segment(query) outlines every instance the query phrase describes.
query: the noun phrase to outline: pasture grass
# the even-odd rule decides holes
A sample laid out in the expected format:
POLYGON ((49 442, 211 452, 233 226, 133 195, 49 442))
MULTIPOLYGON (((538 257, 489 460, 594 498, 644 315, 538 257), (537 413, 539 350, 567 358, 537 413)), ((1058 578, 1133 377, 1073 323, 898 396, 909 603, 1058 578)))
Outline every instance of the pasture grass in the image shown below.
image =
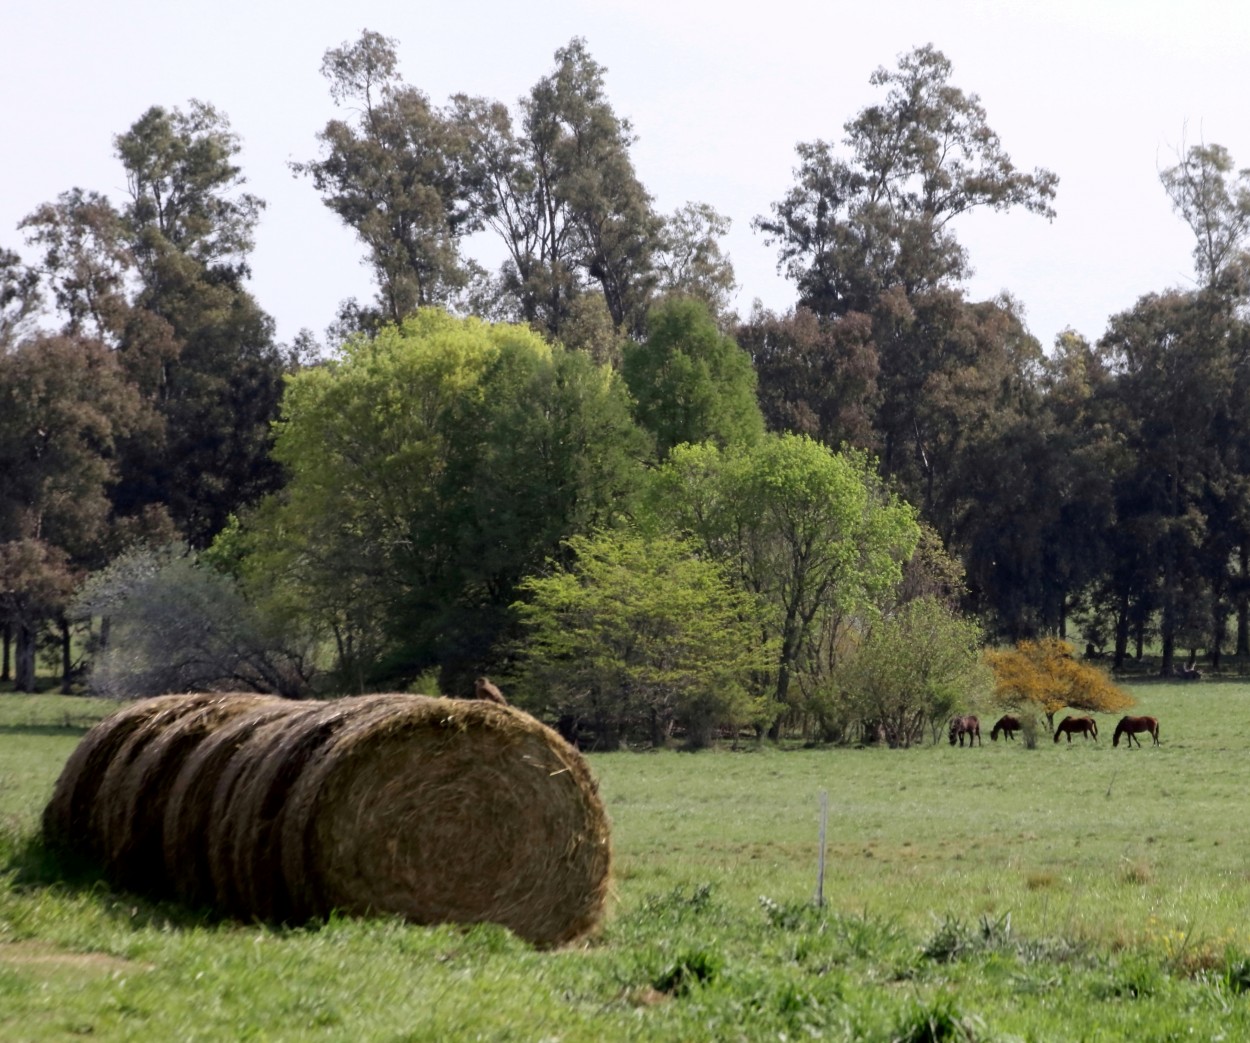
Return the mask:
POLYGON ((70 1038, 223 1040, 653 1040, 800 1039, 901 1041, 1250 1039, 1250 834, 1243 823, 1250 772, 1250 684, 1205 680, 1199 684, 1136 684, 1139 710, 1161 718, 1161 747, 1111 748, 1115 717, 1100 717, 1101 741, 989 742, 983 748, 829 749, 616 753, 590 757, 612 820, 616 859, 611 917, 594 943, 556 952, 535 952, 500 928, 420 928, 388 920, 348 921, 288 929, 216 921, 200 912, 146 901, 50 864, 37 843, 37 822, 61 766, 88 723, 111 705, 55 696, 0 696, 0 1039, 38 1041, 70 1038), (814 905, 821 791, 830 803, 824 907, 814 905))

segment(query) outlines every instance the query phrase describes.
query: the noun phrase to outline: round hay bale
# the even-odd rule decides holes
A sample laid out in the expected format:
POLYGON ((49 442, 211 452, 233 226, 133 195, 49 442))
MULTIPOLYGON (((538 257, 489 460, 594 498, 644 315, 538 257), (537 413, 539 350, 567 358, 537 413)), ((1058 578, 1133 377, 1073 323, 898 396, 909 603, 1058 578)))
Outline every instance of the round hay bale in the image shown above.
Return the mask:
MULTIPOLYGON (((261 810, 248 807, 253 816, 245 819, 240 807, 249 801, 247 791, 256 787, 250 777, 263 771, 280 737, 307 720, 325 715, 327 703, 304 703, 259 722, 220 765, 209 802, 206 825, 207 863, 211 880, 213 903, 221 912, 243 919, 263 918, 252 907, 248 898, 249 876, 269 872, 268 868, 257 857, 265 825, 254 816, 261 810)), ((282 800, 288 779, 281 777, 273 782, 274 800, 282 800)), ((260 804, 272 814, 274 809, 268 802, 251 800, 251 804, 260 804)))
POLYGON ((114 857, 118 850, 118 838, 128 832, 130 826, 124 793, 131 770, 144 751, 173 725, 219 699, 220 693, 191 693, 148 701, 157 703, 139 726, 131 730, 123 742, 115 748, 94 792, 89 823, 89 833, 108 876, 116 881, 114 857))
POLYGON ((238 716, 265 706, 284 702, 276 697, 249 693, 224 693, 199 701, 185 709, 162 711, 135 732, 119 752, 103 786, 100 795, 106 798, 103 838, 105 864, 111 878, 119 885, 154 896, 164 897, 174 894, 173 880, 166 873, 164 855, 164 824, 172 783, 189 756, 205 738, 238 716))
POLYGON ((289 921, 294 912, 283 873, 281 844, 282 823, 290 793, 307 765, 315 760, 319 751, 349 724, 385 713, 398 696, 368 695, 316 704, 307 715, 286 717, 240 749, 222 773, 218 791, 223 803, 214 805, 214 820, 210 832, 214 839, 214 872, 222 905, 241 916, 276 922, 289 921))
POLYGON ((601 918, 610 875, 609 826, 595 782, 582 756, 554 731, 517 709, 488 702, 405 696, 390 701, 380 713, 360 714, 314 753, 286 800, 281 847, 287 884, 298 914, 323 917, 335 909, 351 914, 392 914, 420 923, 500 923, 540 947, 566 943, 594 929, 601 918))
POLYGON ((188 709, 194 696, 168 695, 139 701, 124 706, 92 727, 70 755, 55 785, 53 794, 43 813, 42 825, 45 842, 53 849, 93 859, 101 858, 102 850, 99 836, 95 833, 93 820, 97 820, 97 800, 104 777, 110 765, 133 734, 162 712, 174 707, 188 709))
POLYGON ((216 896, 212 876, 209 838, 214 796, 225 766, 256 732, 275 720, 308 710, 308 705, 279 701, 255 707, 234 718, 203 739, 185 760, 173 781, 167 797, 162 835, 165 873, 178 897, 189 904, 206 906, 214 903, 216 896))

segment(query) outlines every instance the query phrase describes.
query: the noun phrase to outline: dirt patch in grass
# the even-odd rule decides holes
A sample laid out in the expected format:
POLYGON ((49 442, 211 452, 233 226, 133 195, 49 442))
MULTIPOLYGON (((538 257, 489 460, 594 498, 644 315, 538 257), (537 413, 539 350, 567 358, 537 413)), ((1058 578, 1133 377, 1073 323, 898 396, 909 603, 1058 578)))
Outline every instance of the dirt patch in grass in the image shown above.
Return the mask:
POLYGON ((103 953, 85 953, 66 951, 36 940, 0 943, 0 966, 13 968, 46 967, 83 971, 105 975, 126 972, 145 972, 155 970, 154 965, 132 961, 103 953))

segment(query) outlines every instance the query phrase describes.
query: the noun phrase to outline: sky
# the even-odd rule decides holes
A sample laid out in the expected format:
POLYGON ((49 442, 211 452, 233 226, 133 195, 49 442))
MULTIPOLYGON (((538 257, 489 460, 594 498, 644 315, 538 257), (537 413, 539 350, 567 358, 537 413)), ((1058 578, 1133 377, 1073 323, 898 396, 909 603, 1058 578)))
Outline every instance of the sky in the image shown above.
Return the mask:
POLYGON ((1250 4, 1237 0, 785 0, 737 5, 707 0, 477 0, 473 3, 218 0, 210 6, 147 0, 46 0, 7 6, 0 28, 0 245, 29 255, 17 224, 40 204, 75 186, 101 192, 120 204, 127 188, 112 142, 153 105, 184 108, 195 97, 225 113, 243 145, 238 160, 251 190, 268 203, 257 231, 250 287, 286 343, 305 327, 320 337, 344 298, 370 299, 374 291, 363 248, 288 164, 318 157, 317 131, 339 117, 319 68, 323 54, 371 29, 397 40, 403 78, 441 105, 458 92, 514 103, 554 67, 554 51, 579 35, 606 73, 607 98, 636 131, 633 164, 661 214, 693 201, 709 203, 733 222, 724 244, 737 272, 739 313, 747 315, 755 301, 780 312, 794 304, 794 290, 776 271, 776 254, 751 227, 792 186, 797 142, 842 140, 844 123, 881 96, 868 77, 915 47, 932 43, 952 61, 952 84, 977 96, 1017 168, 1045 167, 1060 176, 1053 221, 1023 212, 968 214, 953 225, 976 270, 967 288, 976 300, 1006 291, 1024 305, 1027 325, 1046 348, 1067 326, 1095 341, 1113 316, 1147 293, 1193 285, 1192 235, 1173 211, 1157 177, 1188 144, 1222 144, 1240 166, 1250 166, 1250 4))

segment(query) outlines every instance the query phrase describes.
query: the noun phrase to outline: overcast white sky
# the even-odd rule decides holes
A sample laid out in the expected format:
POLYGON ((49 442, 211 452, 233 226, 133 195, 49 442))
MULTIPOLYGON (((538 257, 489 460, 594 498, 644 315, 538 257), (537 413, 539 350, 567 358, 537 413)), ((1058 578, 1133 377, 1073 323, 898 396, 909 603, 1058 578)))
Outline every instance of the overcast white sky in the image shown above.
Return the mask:
POLYGON ((182 107, 197 97, 225 112, 242 140, 241 162, 251 190, 267 201, 252 261, 252 290, 287 341, 303 326, 321 335, 342 298, 373 294, 360 245, 286 164, 317 155, 316 132, 336 113, 319 70, 322 54, 370 29, 397 39, 404 77, 440 104, 457 91, 513 103, 553 67, 553 52, 577 34, 607 71, 608 95, 617 113, 631 120, 639 139, 632 154, 640 178, 665 214, 691 199, 710 203, 734 222, 728 246, 741 287, 737 305, 745 316, 755 298, 777 311, 793 304, 792 288, 776 275, 775 254, 749 226, 791 186, 797 141, 842 139, 842 124, 879 94, 867 84, 871 72, 919 44, 933 43, 954 62, 953 84, 977 95, 1018 168, 1048 167, 1060 176, 1054 223, 1025 213, 970 215, 955 227, 977 270, 970 291, 979 298, 1007 290, 1025 304, 1029 327, 1047 348, 1066 325, 1096 340, 1109 318, 1147 292, 1191 284, 1191 235, 1171 210, 1156 176, 1184 141, 1223 144, 1241 166, 1250 166, 1250 7, 1244 0, 773 0, 768 4, 699 0, 578 0, 439 2, 218 0, 204 5, 155 0, 44 0, 7 5, 0 22, 0 246, 25 249, 15 225, 38 205, 75 185, 123 200, 126 185, 111 142, 153 104, 182 107))

